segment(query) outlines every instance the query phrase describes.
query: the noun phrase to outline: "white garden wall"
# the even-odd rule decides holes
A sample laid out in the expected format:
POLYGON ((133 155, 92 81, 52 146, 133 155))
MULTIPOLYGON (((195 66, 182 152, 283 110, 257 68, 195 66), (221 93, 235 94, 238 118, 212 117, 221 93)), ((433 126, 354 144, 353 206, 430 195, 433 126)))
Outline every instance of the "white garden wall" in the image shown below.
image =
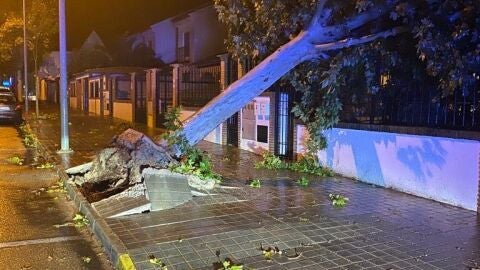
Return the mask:
MULTIPOLYGON (((318 153, 319 161, 336 172, 346 176, 355 178, 361 181, 399 190, 405 192, 473 210, 477 210, 477 201, 479 174, 479 161, 480 145, 479 141, 392 133, 335 128, 324 132, 328 141, 327 149, 318 153)), ((304 126, 297 125, 297 153, 304 153, 304 141, 308 136, 304 126)))

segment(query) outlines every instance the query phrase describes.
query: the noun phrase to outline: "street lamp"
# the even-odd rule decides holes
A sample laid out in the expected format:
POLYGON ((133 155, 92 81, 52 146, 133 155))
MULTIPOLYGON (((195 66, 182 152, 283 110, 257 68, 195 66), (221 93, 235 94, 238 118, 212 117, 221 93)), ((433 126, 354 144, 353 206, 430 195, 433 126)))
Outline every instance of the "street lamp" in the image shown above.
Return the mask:
POLYGON ((72 151, 69 146, 68 116, 67 87, 67 63, 66 40, 65 10, 65 0, 59 0, 59 40, 60 62, 60 106, 61 144, 61 148, 57 153, 68 153, 72 151))
POLYGON ((24 84, 25 104, 25 114, 29 113, 28 112, 28 78, 27 57, 27 44, 26 23, 26 0, 23 0, 23 36, 24 40, 23 44, 24 64, 24 84))

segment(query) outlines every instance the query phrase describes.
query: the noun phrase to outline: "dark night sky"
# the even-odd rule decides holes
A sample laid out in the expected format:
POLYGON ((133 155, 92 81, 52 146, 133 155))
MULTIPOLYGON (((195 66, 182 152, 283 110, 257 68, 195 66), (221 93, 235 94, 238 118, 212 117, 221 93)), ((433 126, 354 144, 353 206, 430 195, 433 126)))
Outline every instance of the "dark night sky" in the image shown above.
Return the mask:
MULTIPOLYGON (((179 13, 199 6, 205 3, 214 2, 211 0, 66 0, 67 16, 67 28, 68 48, 74 48, 79 47, 92 30, 96 30, 99 35, 107 44, 124 33, 134 33, 145 29, 150 25, 168 17, 173 16, 179 13)), ((21 11, 22 1, 18 0, 1 0, 0 10, 9 10, 16 9, 21 11)))

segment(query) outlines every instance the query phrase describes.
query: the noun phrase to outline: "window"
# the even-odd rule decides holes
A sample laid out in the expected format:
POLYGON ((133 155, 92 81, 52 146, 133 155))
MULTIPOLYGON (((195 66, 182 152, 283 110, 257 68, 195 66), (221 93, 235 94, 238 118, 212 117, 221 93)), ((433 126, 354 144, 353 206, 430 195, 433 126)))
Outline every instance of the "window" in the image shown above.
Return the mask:
POLYGON ((388 74, 382 74, 380 77, 380 86, 384 87, 387 86, 390 80, 390 75, 388 74))
POLYGON ((183 40, 184 54, 185 58, 188 58, 190 55, 190 32, 185 32, 183 36, 183 40))
POLYGON ((257 126, 257 141, 260 142, 264 143, 268 143, 268 126, 258 125, 257 126))
POLYGON ((89 81, 89 97, 95 99, 101 98, 100 97, 100 80, 91 80, 93 81, 89 81))
POLYGON ((116 99, 119 100, 129 100, 131 99, 130 94, 130 80, 122 79, 118 79, 117 78, 115 87, 116 95, 116 99))

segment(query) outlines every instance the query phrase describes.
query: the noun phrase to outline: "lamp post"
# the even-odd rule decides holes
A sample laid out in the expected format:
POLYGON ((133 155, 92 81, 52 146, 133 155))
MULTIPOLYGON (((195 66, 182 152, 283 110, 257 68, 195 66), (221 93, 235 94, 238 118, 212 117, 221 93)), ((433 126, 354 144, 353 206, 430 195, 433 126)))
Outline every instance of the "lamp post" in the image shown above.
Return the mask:
POLYGON ((69 146, 68 116, 67 87, 67 64, 66 41, 66 36, 65 13, 65 0, 59 0, 59 40, 60 62, 60 106, 61 144, 61 148, 57 153, 68 153, 72 151, 69 146))
POLYGON ((23 0, 23 36, 24 40, 23 44, 24 68, 24 83, 25 107, 25 113, 27 116, 28 112, 28 78, 27 57, 27 43, 26 22, 26 0, 23 0))

